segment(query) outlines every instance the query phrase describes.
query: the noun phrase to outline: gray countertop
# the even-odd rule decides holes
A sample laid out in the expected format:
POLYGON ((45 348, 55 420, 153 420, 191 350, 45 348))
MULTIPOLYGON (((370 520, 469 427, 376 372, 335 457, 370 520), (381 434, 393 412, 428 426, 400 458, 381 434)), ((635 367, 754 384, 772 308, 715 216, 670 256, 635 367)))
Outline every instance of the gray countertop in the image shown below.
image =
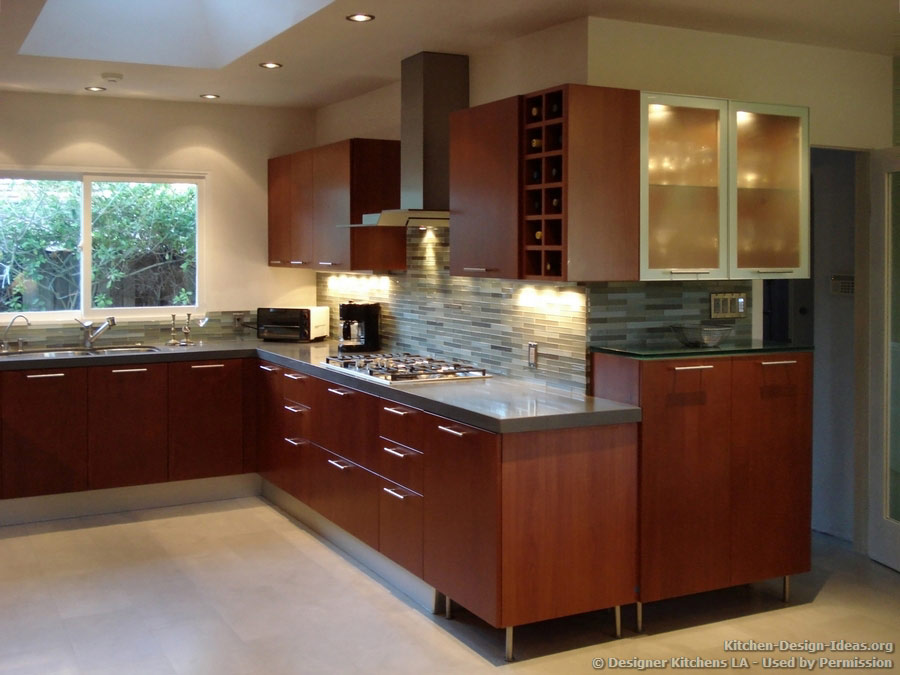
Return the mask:
POLYGON ((585 395, 569 395, 546 389, 543 385, 501 376, 461 382, 420 382, 390 385, 366 380, 324 366, 325 356, 337 354, 337 343, 333 341, 305 344, 265 342, 249 337, 235 340, 202 342, 190 347, 161 347, 159 352, 136 354, 48 357, 38 354, 0 356, 0 370, 39 369, 88 366, 254 357, 387 399, 495 433, 508 433, 638 422, 642 418, 639 407, 585 395))

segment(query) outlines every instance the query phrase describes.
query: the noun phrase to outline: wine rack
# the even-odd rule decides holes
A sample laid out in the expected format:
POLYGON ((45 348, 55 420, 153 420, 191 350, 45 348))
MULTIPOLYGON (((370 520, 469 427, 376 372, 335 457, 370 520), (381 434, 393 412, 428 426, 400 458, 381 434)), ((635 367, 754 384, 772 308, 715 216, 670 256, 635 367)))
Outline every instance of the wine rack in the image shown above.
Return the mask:
POLYGON ((567 127, 566 120, 567 93, 565 87, 533 93, 526 96, 522 110, 523 119, 522 150, 521 155, 523 180, 520 235, 521 249, 520 267, 522 277, 528 279, 562 280, 566 279, 566 208, 567 186, 565 171, 567 127))

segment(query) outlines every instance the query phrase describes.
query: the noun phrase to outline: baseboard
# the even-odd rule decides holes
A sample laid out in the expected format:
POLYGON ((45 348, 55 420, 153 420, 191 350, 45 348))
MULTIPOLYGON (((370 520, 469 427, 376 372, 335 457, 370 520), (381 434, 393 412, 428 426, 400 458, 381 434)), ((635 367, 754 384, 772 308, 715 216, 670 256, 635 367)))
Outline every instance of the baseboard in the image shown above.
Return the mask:
POLYGON ((422 580, 373 549, 286 492, 263 479, 262 484, 262 496, 270 502, 338 548, 386 582, 387 585, 401 592, 411 600, 428 612, 435 612, 435 589, 422 580))
POLYGON ((97 490, 0 500, 0 526, 16 525, 42 521, 129 511, 260 495, 262 480, 257 473, 201 479, 97 490))

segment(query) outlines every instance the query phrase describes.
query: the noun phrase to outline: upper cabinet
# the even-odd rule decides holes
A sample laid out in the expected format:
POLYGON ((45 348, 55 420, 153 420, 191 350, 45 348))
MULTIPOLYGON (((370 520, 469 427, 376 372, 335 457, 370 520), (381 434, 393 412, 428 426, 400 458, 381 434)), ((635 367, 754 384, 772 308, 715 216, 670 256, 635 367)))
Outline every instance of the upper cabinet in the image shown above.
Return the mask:
POLYGON ((730 155, 729 214, 730 233, 729 246, 730 278, 809 278, 809 180, 808 109, 773 105, 729 102, 729 151, 730 155))
POLYGON ((399 141, 367 139, 350 139, 269 160, 269 265, 301 267, 323 271, 397 270, 406 268, 406 228, 370 227, 348 227, 362 222, 362 214, 400 208, 399 141))
POLYGON ((641 280, 809 277, 809 187, 808 112, 805 108, 744 103, 714 99, 645 93, 642 97, 641 220, 641 280))

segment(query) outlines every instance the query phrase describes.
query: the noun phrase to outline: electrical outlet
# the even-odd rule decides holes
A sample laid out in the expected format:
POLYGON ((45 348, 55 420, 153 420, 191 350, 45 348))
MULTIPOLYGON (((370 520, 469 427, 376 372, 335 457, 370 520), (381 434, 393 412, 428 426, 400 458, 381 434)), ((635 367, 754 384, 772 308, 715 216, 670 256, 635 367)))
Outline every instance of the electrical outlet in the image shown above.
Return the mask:
POLYGON ((242 312, 235 312, 232 314, 233 322, 233 329, 238 330, 243 330, 243 322, 245 314, 242 312))
POLYGON ((747 293, 710 293, 710 314, 711 318, 741 318, 746 315, 747 305, 747 293))

